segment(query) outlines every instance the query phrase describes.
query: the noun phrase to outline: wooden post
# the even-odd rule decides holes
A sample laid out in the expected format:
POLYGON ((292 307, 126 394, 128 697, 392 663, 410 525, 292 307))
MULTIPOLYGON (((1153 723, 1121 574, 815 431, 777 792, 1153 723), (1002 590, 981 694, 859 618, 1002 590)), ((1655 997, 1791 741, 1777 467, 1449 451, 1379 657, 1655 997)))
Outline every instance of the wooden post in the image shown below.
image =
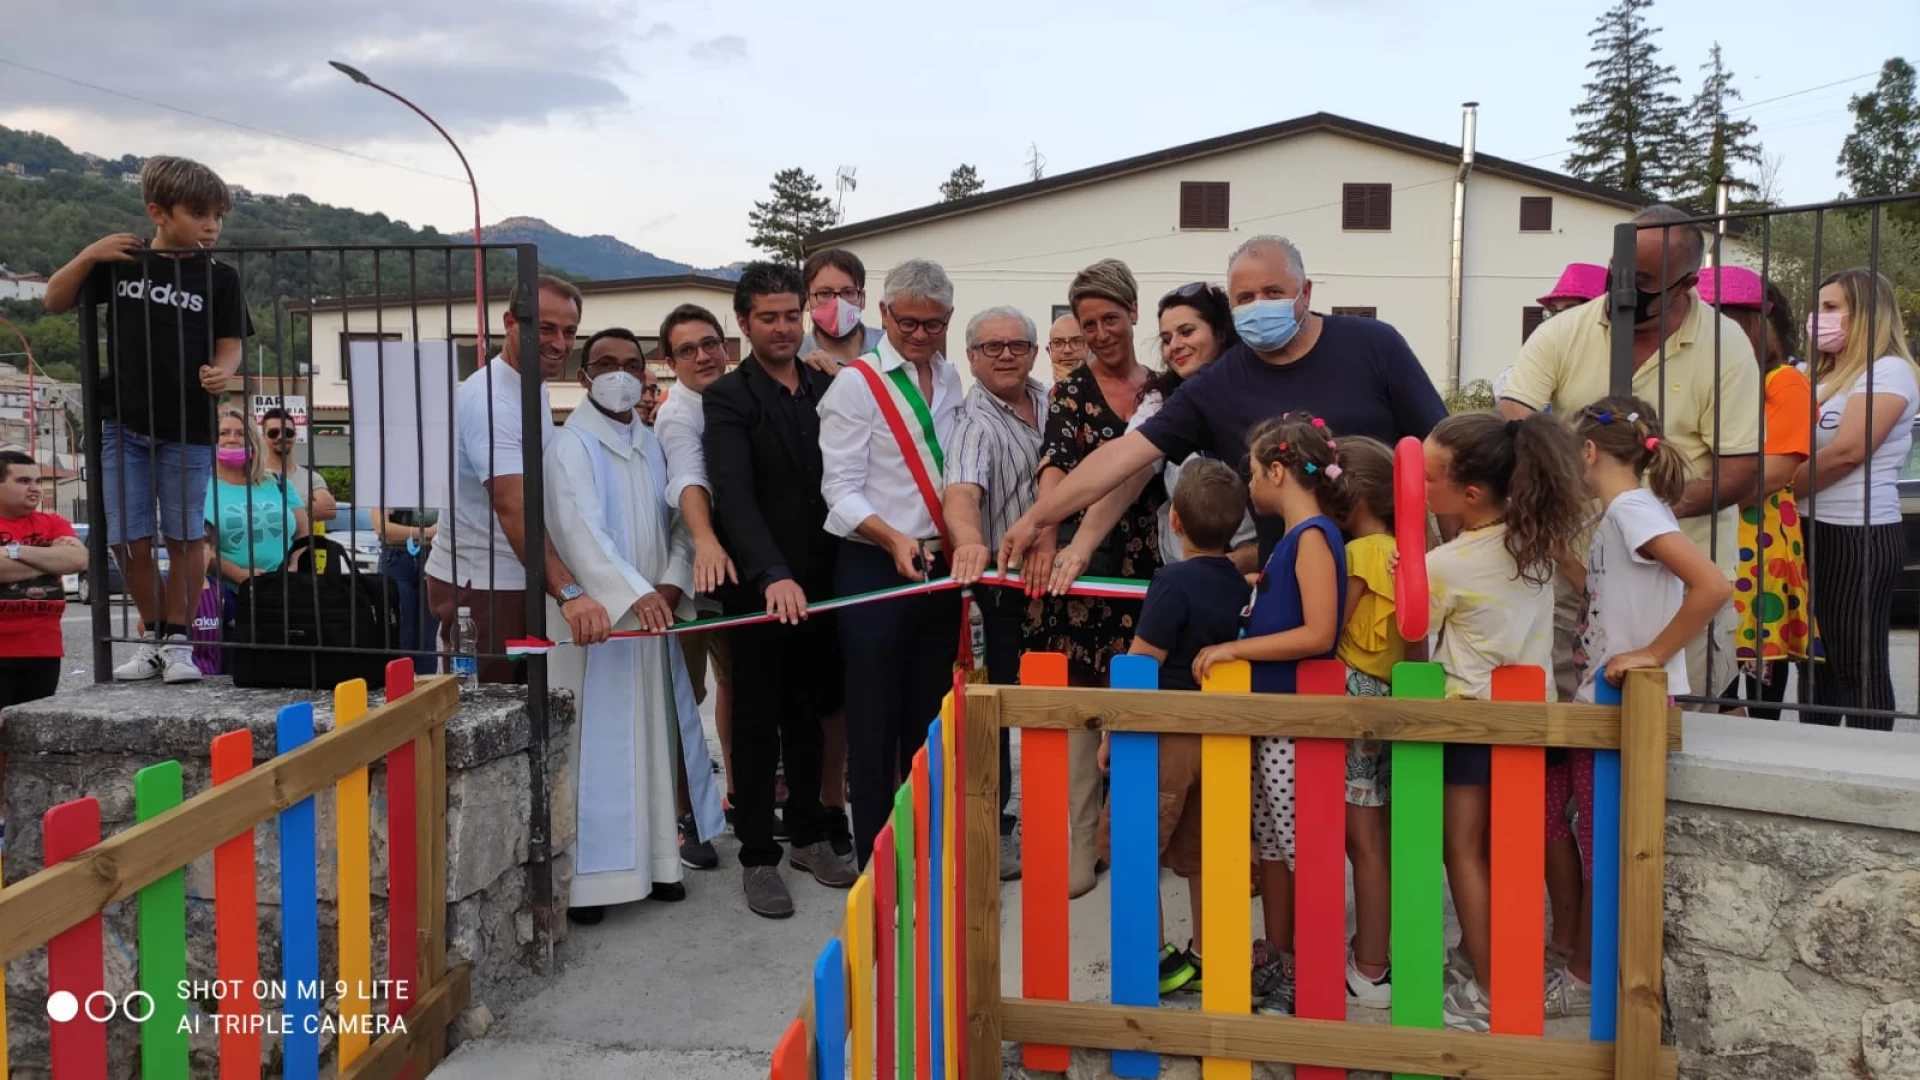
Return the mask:
MULTIPOLYGON (((428 992, 446 977, 446 828, 447 796, 445 719, 440 719, 416 740, 416 791, 420 804, 416 815, 419 897, 419 933, 418 976, 424 985, 420 993, 428 992)), ((418 1051, 420 1068, 414 1075, 423 1076, 442 1060, 446 1046, 445 1028, 426 1034, 418 1051)), ((535 762, 534 768, 546 768, 546 762, 535 762)))
POLYGON ((999 692, 990 686, 970 686, 966 689, 965 760, 966 899, 965 972, 964 998, 967 1020, 967 1080, 998 1080, 1002 1070, 1000 1010, 1001 975, 1000 970, 999 784, 998 743, 1001 726, 999 692))
POLYGON ((1622 801, 1619 957, 1619 1000, 1615 1076, 1622 1078, 1654 1076, 1661 1044, 1664 880, 1664 844, 1667 750, 1666 712, 1669 698, 1664 670, 1642 669, 1627 673, 1621 718, 1622 801))

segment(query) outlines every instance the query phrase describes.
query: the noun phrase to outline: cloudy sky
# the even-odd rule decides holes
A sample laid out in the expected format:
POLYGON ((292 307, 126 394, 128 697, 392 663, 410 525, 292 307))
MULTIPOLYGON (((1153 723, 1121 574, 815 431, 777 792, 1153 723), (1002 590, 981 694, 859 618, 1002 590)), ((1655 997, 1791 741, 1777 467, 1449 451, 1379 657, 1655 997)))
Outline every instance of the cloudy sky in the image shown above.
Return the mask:
MULTIPOLYGON (((455 232, 470 224, 470 202, 449 151, 416 116, 326 66, 341 58, 416 100, 460 140, 479 179, 485 219, 532 214, 574 233, 609 233, 668 258, 711 266, 750 256, 746 212, 779 167, 804 166, 830 188, 837 166, 859 169, 846 214, 852 221, 926 204, 955 163, 972 162, 990 187, 1024 181, 1030 145, 1038 145, 1049 175, 1321 110, 1450 142, 1459 138, 1459 101, 1481 101, 1480 150, 1558 169, 1589 60, 1587 32, 1606 0, 1554 5, 1520 0, 1238 0, 1079 0, 805 4, 759 0, 199 0, 85 0, 24 4, 0 15, 0 123, 50 132, 76 148, 109 155, 187 152, 255 191, 294 192, 455 232)), ((1845 106, 1890 54, 1920 60, 1920 26, 1910 0, 1856 0, 1841 11, 1782 0, 1663 0, 1651 10, 1664 52, 1690 97, 1711 42, 1719 40, 1790 201, 1825 199, 1838 191, 1833 162, 1851 122, 1845 106)))

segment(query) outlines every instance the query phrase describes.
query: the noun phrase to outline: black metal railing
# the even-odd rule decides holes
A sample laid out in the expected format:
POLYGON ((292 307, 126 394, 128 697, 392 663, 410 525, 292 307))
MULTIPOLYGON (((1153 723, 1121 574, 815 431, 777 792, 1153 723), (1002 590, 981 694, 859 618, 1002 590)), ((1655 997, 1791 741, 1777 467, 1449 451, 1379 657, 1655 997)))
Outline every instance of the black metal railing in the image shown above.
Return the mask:
MULTIPOLYGON (((1711 266, 1744 266, 1776 288, 1751 333, 1730 318, 1714 318, 1709 343, 1713 388, 1707 416, 1678 421, 1710 428, 1715 462, 1758 453, 1761 463, 1750 488, 1722 490, 1727 468, 1710 468, 1710 555, 1733 545, 1749 597, 1748 613, 1723 612, 1735 635, 1732 656, 1709 634, 1707 685, 1679 699, 1699 707, 1752 710, 1763 715, 1796 714, 1805 721, 1888 730, 1920 719, 1920 644, 1913 648, 1914 667, 1906 669, 1893 652, 1892 601, 1920 591, 1920 546, 1900 536, 1897 560, 1889 548, 1903 527, 1920 539, 1920 474, 1899 487, 1912 487, 1914 521, 1904 526, 1900 498, 1873 484, 1876 452, 1908 443, 1918 421, 1911 401, 1890 419, 1876 393, 1878 355, 1867 356, 1864 373, 1839 373, 1805 332, 1807 313, 1819 309, 1821 288, 1835 272, 1857 267, 1892 288, 1892 310, 1877 302, 1849 315, 1849 333, 1864 333, 1870 352, 1903 336, 1910 344, 1920 326, 1920 192, 1879 197, 1695 216, 1615 227, 1607 305, 1612 327, 1634 325, 1637 275, 1643 288, 1664 287, 1681 278, 1698 251, 1687 232, 1704 232, 1704 253, 1711 266), (1750 550, 1724 528, 1726 506, 1759 507, 1773 492, 1765 480, 1769 352, 1800 368, 1814 387, 1809 401, 1807 462, 1788 487, 1798 524, 1786 526, 1789 550, 1776 557, 1757 542, 1750 550), (1837 432, 1842 412, 1822 399, 1851 389, 1836 382, 1864 374, 1865 455, 1856 472, 1867 480, 1857 515, 1829 491, 1827 515, 1820 510, 1821 435, 1837 432), (1804 568, 1804 613, 1814 646, 1808 658, 1768 671, 1765 648, 1769 635, 1760 599, 1770 581, 1804 568), (1759 333, 1752 349, 1763 372, 1757 401, 1723 400, 1723 350, 1732 336, 1759 333), (1790 311, 1784 342, 1764 314, 1776 303, 1790 311), (1759 433, 1754 446, 1723 446, 1722 433, 1750 429, 1759 433), (1792 682, 1796 693, 1786 701, 1782 683, 1768 695, 1758 689, 1767 675, 1792 682), (1659 232, 1657 252, 1642 250, 1642 234, 1659 232), (1892 515, 1893 526, 1871 524, 1892 515), (1753 656, 1742 655, 1749 634, 1753 656)), ((1671 330, 1650 352, 1628 332, 1611 335, 1610 380, 1613 394, 1635 393, 1636 376, 1648 363, 1657 364, 1651 399, 1670 432, 1678 418, 1667 416, 1671 330)), ((1729 349, 1743 362, 1748 348, 1729 349)))

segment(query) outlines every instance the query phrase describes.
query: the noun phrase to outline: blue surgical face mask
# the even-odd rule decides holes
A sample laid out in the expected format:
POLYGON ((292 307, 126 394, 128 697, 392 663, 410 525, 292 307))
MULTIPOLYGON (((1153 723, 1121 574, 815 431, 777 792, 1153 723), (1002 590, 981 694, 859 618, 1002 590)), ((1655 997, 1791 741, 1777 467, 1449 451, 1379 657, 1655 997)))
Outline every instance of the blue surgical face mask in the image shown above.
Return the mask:
POLYGON ((1298 332, 1300 325, 1295 309, 1296 299, 1261 299, 1233 308, 1233 317, 1235 328, 1242 340, 1256 352, 1266 354, 1277 352, 1284 348, 1298 332))

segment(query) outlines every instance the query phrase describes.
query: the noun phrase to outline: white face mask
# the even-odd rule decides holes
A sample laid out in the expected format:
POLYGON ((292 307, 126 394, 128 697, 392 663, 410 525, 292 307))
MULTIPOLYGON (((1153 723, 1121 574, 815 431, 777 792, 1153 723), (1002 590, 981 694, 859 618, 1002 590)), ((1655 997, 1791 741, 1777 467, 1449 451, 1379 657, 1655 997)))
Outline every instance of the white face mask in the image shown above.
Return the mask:
POLYGON ((594 377, 590 387, 590 397, 596 404, 613 413, 623 413, 632 410, 642 396, 644 385, 640 378, 626 371, 614 371, 594 377))

